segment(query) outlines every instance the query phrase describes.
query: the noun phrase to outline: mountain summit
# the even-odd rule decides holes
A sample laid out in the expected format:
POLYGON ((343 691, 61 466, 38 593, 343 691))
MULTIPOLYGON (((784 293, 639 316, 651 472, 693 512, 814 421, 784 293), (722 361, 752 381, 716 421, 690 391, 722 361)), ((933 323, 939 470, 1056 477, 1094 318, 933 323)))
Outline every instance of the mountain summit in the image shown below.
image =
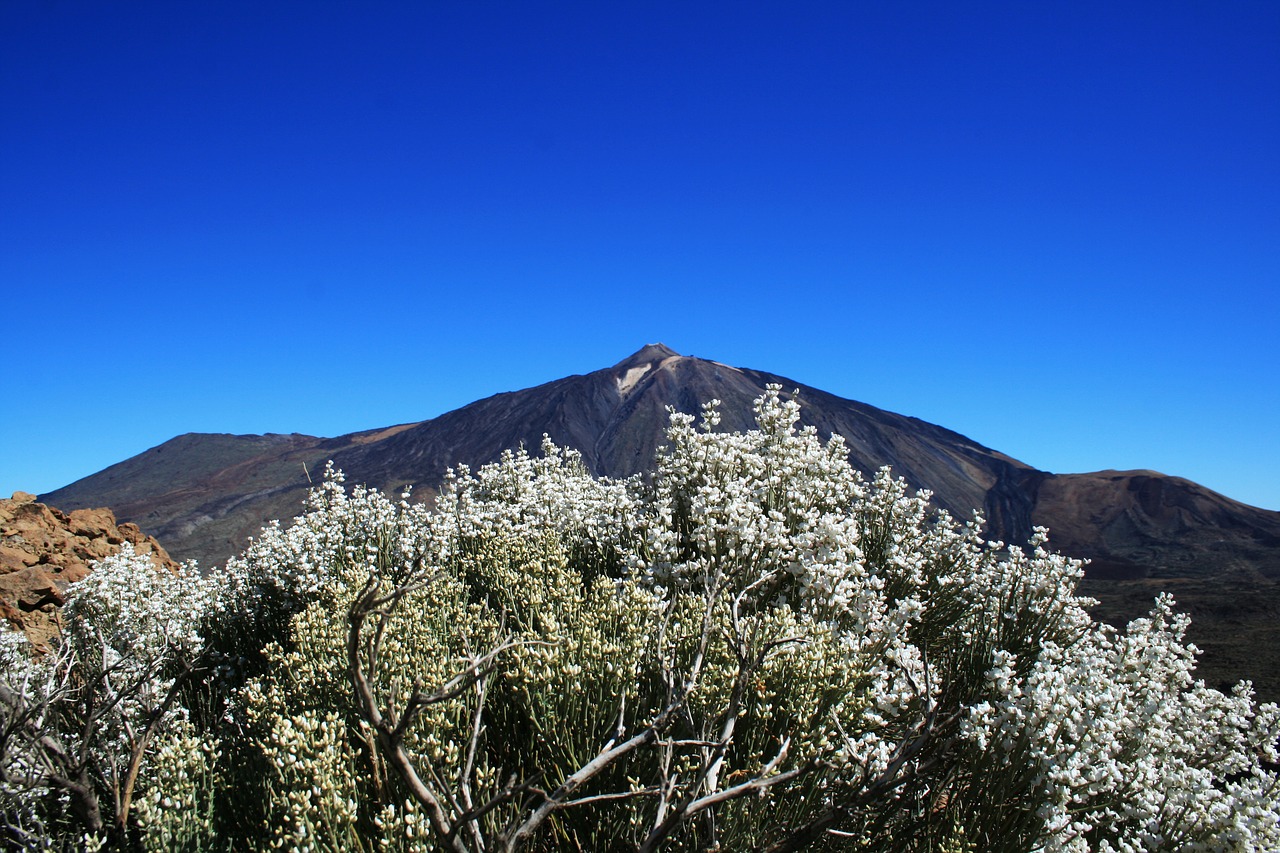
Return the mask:
POLYGON ((682 356, 662 343, 647 344, 635 353, 613 366, 613 370, 629 370, 635 368, 645 369, 670 358, 681 358, 682 356))
POLYGON ((979 509, 988 520, 990 537, 1023 542, 1036 524, 1050 527, 1056 548, 1095 560, 1089 572, 1096 577, 1210 576, 1229 566, 1280 579, 1280 514, 1243 505, 1186 480, 1145 471, 1055 475, 1034 468, 943 427, 843 398, 777 375, 680 354, 661 343, 651 343, 608 368, 486 398, 429 420, 329 438, 295 435, 184 435, 40 498, 67 509, 105 506, 157 536, 176 557, 218 564, 240 549, 266 520, 296 515, 310 482, 330 459, 349 479, 395 493, 410 484, 425 499, 452 465, 480 465, 519 445, 537 449, 545 432, 557 443, 578 449, 592 472, 619 478, 648 470, 668 424, 668 407, 696 414, 707 400, 721 400, 722 430, 743 430, 753 426, 752 403, 768 383, 782 384, 786 396, 799 395, 803 423, 846 438, 851 464, 868 474, 886 464, 915 487, 932 490, 935 504, 962 518, 979 509))

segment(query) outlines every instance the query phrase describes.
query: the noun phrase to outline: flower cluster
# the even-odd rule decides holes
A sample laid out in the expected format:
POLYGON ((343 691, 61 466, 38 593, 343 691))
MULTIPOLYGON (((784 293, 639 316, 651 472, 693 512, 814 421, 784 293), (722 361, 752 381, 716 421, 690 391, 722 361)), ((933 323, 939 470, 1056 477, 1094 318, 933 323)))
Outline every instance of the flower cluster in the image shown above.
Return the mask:
POLYGON ((1207 842, 1212 849, 1280 850, 1280 823, 1276 822, 1275 773, 1264 768, 1278 762, 1275 736, 1280 727, 1280 712, 1273 704, 1254 709, 1248 684, 1241 683, 1228 695, 1193 680, 1194 648, 1182 642, 1189 619, 1173 611, 1173 599, 1161 595, 1149 617, 1131 622, 1123 635, 1101 625, 1067 648, 1048 643, 1025 678, 1017 679, 1011 659, 997 659, 988 674, 996 699, 970 707, 964 733, 989 757, 991 771, 1027 774, 1042 794, 1042 819, 1053 850, 1150 851, 1193 848, 1207 842))
POLYGON ((189 567, 179 574, 160 569, 126 542, 118 554, 98 562, 86 578, 70 587, 63 613, 67 626, 52 652, 40 658, 7 635, 0 644, 5 673, 0 711, 4 739, 0 745, 0 795, 10 834, 29 844, 24 826, 40 826, 46 837, 58 836, 60 827, 75 827, 100 843, 128 821, 133 802, 155 794, 157 745, 186 727, 189 709, 180 694, 197 673, 206 642, 201 630, 215 587, 189 567))

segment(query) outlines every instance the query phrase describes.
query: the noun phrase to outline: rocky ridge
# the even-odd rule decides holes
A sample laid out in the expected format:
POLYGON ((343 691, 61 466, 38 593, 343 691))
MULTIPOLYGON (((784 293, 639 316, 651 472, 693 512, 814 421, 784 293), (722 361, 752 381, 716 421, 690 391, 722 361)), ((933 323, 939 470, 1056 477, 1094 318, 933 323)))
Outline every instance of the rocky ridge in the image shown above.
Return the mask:
POLYGON ((118 523, 112 511, 106 508, 80 509, 66 513, 37 501, 35 495, 16 491, 10 499, 0 499, 0 616, 12 627, 23 631, 34 645, 44 647, 59 630, 59 608, 63 604, 67 587, 88 575, 93 562, 118 553, 125 542, 132 544, 136 553, 149 555, 159 571, 177 571, 178 565, 154 538, 143 533, 135 523, 118 523))

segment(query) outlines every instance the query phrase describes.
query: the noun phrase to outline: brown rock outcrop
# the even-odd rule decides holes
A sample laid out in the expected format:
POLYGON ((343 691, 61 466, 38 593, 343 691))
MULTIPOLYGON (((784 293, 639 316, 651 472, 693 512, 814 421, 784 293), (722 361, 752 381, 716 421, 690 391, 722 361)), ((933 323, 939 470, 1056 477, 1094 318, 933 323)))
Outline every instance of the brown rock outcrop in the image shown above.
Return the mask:
POLYGON ((68 586, 86 576, 93 562, 118 552, 125 542, 131 543, 137 553, 148 555, 159 571, 176 571, 178 566, 160 544, 131 523, 118 524, 110 509, 83 509, 66 513, 36 501, 35 496, 16 491, 11 499, 0 499, 0 617, 14 628, 24 631, 33 644, 44 646, 60 629, 59 612, 68 586))

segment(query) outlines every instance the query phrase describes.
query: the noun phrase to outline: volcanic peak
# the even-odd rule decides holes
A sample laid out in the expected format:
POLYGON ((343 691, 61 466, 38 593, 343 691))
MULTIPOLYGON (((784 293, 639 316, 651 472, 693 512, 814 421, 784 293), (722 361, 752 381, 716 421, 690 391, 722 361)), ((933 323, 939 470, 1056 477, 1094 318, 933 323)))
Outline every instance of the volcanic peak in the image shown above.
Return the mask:
POLYGON ((669 358, 678 358, 682 356, 662 343, 650 343, 628 357, 614 365, 613 370, 627 370, 638 367, 650 366, 669 358))

